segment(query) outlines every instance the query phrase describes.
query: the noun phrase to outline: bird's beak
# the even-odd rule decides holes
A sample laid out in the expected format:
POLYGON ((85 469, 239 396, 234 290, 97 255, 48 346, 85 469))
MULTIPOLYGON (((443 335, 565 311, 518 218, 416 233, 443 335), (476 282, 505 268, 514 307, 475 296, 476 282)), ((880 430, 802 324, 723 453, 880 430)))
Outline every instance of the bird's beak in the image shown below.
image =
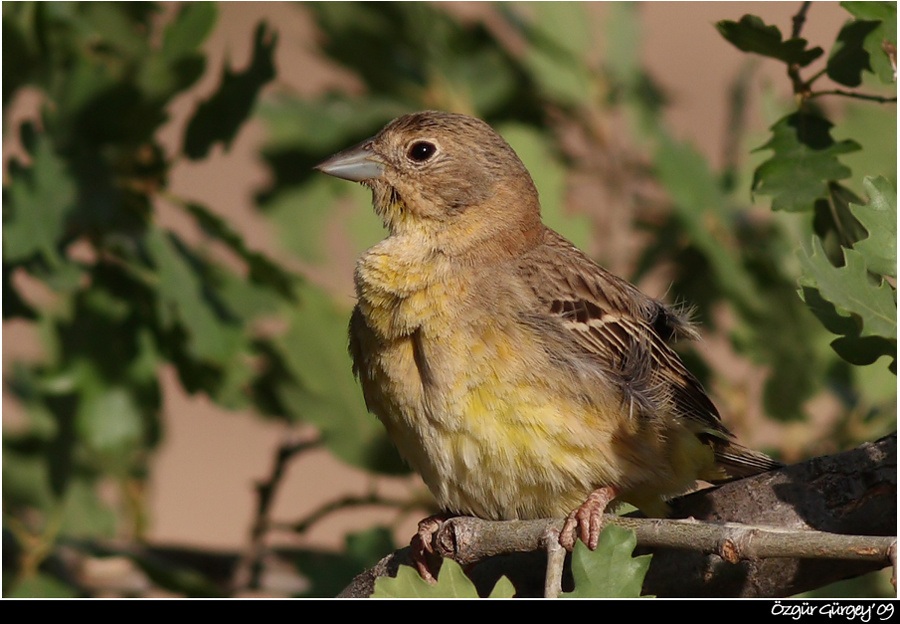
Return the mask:
POLYGON ((316 170, 342 179, 359 182, 380 177, 384 172, 384 164, 375 154, 372 149, 372 141, 369 139, 357 145, 340 152, 315 166, 316 170))

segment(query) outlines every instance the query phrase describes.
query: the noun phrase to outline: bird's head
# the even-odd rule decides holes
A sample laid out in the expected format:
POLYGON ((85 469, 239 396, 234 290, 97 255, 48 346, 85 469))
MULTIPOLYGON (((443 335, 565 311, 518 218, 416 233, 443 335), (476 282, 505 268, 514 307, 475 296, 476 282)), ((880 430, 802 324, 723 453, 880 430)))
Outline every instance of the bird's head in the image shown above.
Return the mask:
POLYGON ((465 115, 434 111, 426 111, 402 116, 391 122, 373 137, 335 155, 316 166, 317 170, 337 177, 362 183, 372 189, 374 209, 391 233, 421 232, 434 240, 451 238, 457 247, 484 242, 490 237, 540 227, 538 194, 527 170, 511 147, 485 122, 465 115))

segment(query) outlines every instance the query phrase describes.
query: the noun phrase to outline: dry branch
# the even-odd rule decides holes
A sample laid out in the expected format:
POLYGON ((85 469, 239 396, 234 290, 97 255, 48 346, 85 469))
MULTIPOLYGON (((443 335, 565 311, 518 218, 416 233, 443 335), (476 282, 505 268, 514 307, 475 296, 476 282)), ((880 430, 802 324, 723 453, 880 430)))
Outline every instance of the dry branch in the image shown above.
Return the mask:
MULTIPOLYGON (((882 568, 891 564, 896 532, 896 433, 880 440, 837 455, 816 458, 772 472, 697 492, 672 501, 673 519, 693 519, 679 522, 626 518, 614 520, 637 530, 639 548, 651 548, 654 555, 643 591, 660 596, 717 596, 772 597, 787 596, 882 568)), ((498 523, 458 517, 446 522, 435 538, 435 547, 462 562, 480 561, 468 570, 482 593, 490 589, 502 573, 510 577, 521 596, 542 596, 546 558, 540 541, 549 524, 558 528, 562 520, 519 521, 498 523)), ((408 562, 408 549, 401 549, 356 578, 341 596, 369 596, 378 575, 394 575, 399 564, 408 562)))

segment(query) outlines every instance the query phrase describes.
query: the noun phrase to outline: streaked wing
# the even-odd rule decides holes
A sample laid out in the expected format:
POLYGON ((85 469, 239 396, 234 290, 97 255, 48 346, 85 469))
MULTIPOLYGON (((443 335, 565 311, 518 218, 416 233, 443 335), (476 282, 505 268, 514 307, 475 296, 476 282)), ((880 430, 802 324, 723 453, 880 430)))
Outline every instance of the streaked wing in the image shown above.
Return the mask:
POLYGON ((679 337, 696 338, 696 333, 687 321, 673 309, 643 294, 632 285, 601 268, 559 235, 548 229, 540 253, 529 254, 522 271, 544 308, 541 313, 557 318, 568 331, 574 344, 588 354, 606 375, 616 380, 622 389, 623 399, 637 406, 648 416, 665 411, 696 422, 700 432, 726 441, 731 435, 721 422, 718 412, 698 381, 686 368, 668 343, 679 337))

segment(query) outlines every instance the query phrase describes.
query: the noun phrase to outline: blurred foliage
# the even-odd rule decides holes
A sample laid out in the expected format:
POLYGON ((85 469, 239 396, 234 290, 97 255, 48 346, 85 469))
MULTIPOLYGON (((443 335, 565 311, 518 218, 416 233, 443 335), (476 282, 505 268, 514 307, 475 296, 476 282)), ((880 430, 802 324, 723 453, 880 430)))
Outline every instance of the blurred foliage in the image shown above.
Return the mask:
MULTIPOLYGON (((173 366, 183 387, 230 409, 250 409, 262 418, 315 425, 326 448, 344 461, 376 474, 405 471, 376 420, 367 414, 346 355, 347 306, 272 258, 291 258, 320 269, 335 264, 338 251, 324 232, 343 231, 346 245, 358 252, 384 236, 366 191, 311 171, 321 159, 373 134, 396 115, 429 107, 481 116, 507 138, 536 179, 546 223, 583 248, 610 241, 596 214, 572 212, 571 191, 586 179, 629 210, 624 231, 650 241, 634 253, 630 279, 641 280, 656 266, 674 267, 669 299, 691 303, 705 331, 727 333, 735 353, 767 370, 763 411, 776 420, 804 421, 809 399, 827 392, 842 406, 839 420, 809 434, 808 449, 846 447, 882 435, 896 426, 896 314, 896 113, 893 105, 814 90, 822 78, 887 99, 896 93, 885 41, 896 47, 895 3, 843 2, 849 18, 829 50, 751 16, 717 24, 720 34, 740 50, 784 65, 796 97, 790 103, 763 92, 771 135, 757 137, 745 122, 748 91, 756 86, 752 63, 721 91, 733 106, 723 142, 732 157, 718 171, 696 148, 675 138, 664 117, 668 99, 640 58, 640 6, 609 3, 602 26, 582 3, 500 3, 489 16, 462 20, 441 5, 420 3, 312 3, 293 6, 318 29, 310 48, 357 79, 358 87, 302 97, 278 80, 278 38, 270 25, 256 25, 247 68, 211 67, 204 43, 218 20, 214 3, 20 3, 3 3, 3 130, 18 138, 27 156, 9 162, 3 185, 3 318, 37 327, 44 346, 39 362, 12 362, 4 381, 23 407, 26 423, 4 430, 3 477, 4 596, 90 594, 66 569, 61 554, 92 538, 140 539, 149 512, 142 494, 163 429, 158 371, 163 363, 173 366), (272 257, 254 250, 216 210, 170 192, 167 175, 182 159, 205 160, 216 145, 226 149, 253 115, 263 122, 269 135, 260 155, 270 174, 256 201, 279 237, 272 257), (215 91, 198 102, 172 154, 157 140, 172 105, 210 71, 221 76, 215 91), (9 111, 25 89, 41 94, 40 121, 10 127, 9 111), (178 211, 202 236, 191 236, 162 224, 162 211, 178 211), (645 202, 645 187, 661 190, 662 202, 645 202)), ((332 555, 303 551, 293 562, 309 582, 308 595, 333 595, 360 570, 394 547, 386 530, 349 535, 345 551, 332 555)), ((157 584, 185 595, 221 595, 230 591, 190 569, 134 559, 157 584)), ((705 383, 713 376, 712 364, 687 349, 683 354, 705 383)), ((747 406, 728 396, 718 397, 723 413, 740 418, 747 406)), ((441 578, 451 592, 468 592, 460 571, 441 578)), ((616 574, 633 565, 629 550, 616 574)))
MULTIPOLYGON (((16 59, 16 69, 4 79, 4 129, 19 136, 25 157, 10 161, 3 189, 3 288, 13 305, 4 305, 3 320, 23 318, 35 323, 43 339, 43 359, 36 364, 15 362, 4 379, 24 408, 25 426, 4 429, 3 478, 4 539, 13 538, 18 557, 4 558, 4 595, 26 595, 45 573, 59 546, 74 537, 141 537, 146 515, 143 484, 150 478, 150 460, 163 434, 158 370, 164 362, 174 366, 185 389, 206 393, 228 408, 249 407, 278 418, 294 418, 265 401, 276 394, 276 346, 257 327, 277 306, 299 301, 300 277, 245 246, 242 239, 209 208, 172 195, 167 188, 168 173, 181 157, 202 157, 213 144, 227 144, 247 117, 262 85, 273 77, 272 56, 277 39, 268 27, 260 23, 250 67, 226 76, 208 102, 197 107, 178 153, 167 154, 156 138, 172 101, 193 86, 206 70, 207 58, 202 46, 218 19, 216 4, 194 3, 165 7, 152 3, 10 3, 3 5, 4 59, 16 59), (211 253, 209 243, 197 244, 159 222, 160 206, 183 212, 194 224, 241 262, 241 269, 211 253), (24 87, 41 93, 39 121, 9 128, 8 109, 24 87), (49 303, 32 301, 41 290, 51 294, 49 303)), ((57 591, 48 580, 43 595, 79 594, 78 587, 57 591)))

